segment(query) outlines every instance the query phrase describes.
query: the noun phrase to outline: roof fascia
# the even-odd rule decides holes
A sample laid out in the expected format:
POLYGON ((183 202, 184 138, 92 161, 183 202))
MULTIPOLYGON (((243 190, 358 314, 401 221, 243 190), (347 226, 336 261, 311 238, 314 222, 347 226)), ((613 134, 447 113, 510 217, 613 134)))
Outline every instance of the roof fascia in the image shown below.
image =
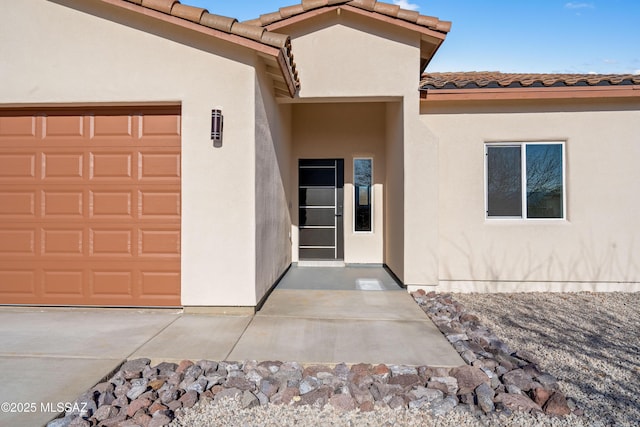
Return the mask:
POLYGON ((411 23, 398 18, 391 17, 375 12, 365 10, 346 4, 341 4, 312 10, 276 22, 265 27, 268 31, 274 31, 330 12, 337 10, 343 9, 356 14, 403 28, 441 40, 446 39, 446 34, 441 33, 416 24, 411 23))
POLYGON ((634 97, 640 97, 640 86, 628 86, 597 87, 560 87, 538 88, 503 88, 481 89, 432 89, 422 90, 420 96, 422 102, 455 101, 480 101, 503 100, 523 100, 528 99, 532 100, 567 99, 625 98, 634 97))
POLYGON ((118 0, 97 0, 97 1, 111 5, 118 8, 127 10, 165 22, 175 25, 209 36, 229 42, 275 58, 279 57, 281 50, 237 35, 227 33, 170 15, 131 3, 118 0))

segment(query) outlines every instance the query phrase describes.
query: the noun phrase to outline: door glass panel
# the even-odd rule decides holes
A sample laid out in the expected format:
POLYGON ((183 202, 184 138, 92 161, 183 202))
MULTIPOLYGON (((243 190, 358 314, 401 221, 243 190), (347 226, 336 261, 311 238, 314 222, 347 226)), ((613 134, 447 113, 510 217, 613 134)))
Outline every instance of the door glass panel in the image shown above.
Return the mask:
POLYGON ((299 248, 299 255, 300 259, 308 259, 319 260, 334 259, 335 257, 334 248, 299 248))
POLYGON ((333 227, 335 224, 335 208, 300 208, 299 219, 300 225, 301 227, 308 226, 329 226, 333 227))
POLYGON ((334 188, 299 188, 299 202, 300 206, 334 206, 336 197, 334 188))
POLYGON ((320 229, 322 228, 301 228, 299 231, 299 236, 300 246, 328 246, 333 247, 335 243, 335 230, 332 226, 332 228, 320 229))
POLYGON ((372 203, 371 199, 372 177, 372 159, 354 159, 354 182, 355 196, 354 194, 355 231, 372 231, 372 203))
POLYGON ((300 170, 299 181, 299 185, 303 187, 310 186, 326 186, 335 187, 335 168, 321 168, 317 167, 309 168, 305 168, 301 167, 300 170))

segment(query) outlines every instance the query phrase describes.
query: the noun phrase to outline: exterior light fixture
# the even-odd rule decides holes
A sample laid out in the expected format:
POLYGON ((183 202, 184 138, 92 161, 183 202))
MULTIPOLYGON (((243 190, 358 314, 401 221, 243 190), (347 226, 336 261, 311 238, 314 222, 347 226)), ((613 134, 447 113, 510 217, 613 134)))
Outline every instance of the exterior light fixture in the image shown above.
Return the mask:
POLYGON ((223 117, 221 109, 213 109, 211 112, 211 138, 213 142, 213 147, 222 147, 223 122, 223 117))

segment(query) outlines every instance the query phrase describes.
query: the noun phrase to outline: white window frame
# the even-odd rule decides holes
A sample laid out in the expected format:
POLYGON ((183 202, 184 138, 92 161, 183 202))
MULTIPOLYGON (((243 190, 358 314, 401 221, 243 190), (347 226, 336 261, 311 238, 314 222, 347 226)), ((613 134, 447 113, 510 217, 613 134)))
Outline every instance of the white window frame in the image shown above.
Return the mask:
POLYGON ((485 219, 490 221, 501 220, 541 221, 567 221, 567 198, 566 175, 566 146, 565 141, 545 141, 537 140, 535 141, 503 141, 497 142, 487 141, 484 145, 484 183, 485 205, 484 204, 485 219), (553 144, 561 145, 562 149, 562 217, 556 218, 527 218, 527 192, 526 163, 527 159, 526 154, 526 145, 551 145, 553 144), (488 211, 489 188, 488 187, 488 148, 491 147, 520 147, 521 151, 521 206, 522 216, 489 216, 488 211))
POLYGON ((352 232, 356 234, 370 234, 374 233, 374 181, 374 161, 373 157, 361 156, 363 157, 354 157, 352 165, 353 192, 352 215, 352 232), (355 175, 355 164, 356 160, 371 160, 371 175, 370 198, 370 215, 371 231, 359 231, 355 229, 356 221, 356 203, 358 195, 356 194, 355 175))

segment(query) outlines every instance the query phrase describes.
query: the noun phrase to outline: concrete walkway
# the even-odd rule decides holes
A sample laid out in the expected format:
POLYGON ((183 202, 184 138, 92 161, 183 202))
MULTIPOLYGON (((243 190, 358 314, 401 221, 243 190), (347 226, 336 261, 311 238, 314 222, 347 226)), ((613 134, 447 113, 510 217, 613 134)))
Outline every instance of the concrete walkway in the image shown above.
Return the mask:
POLYGON ((378 363, 439 366, 459 366, 465 363, 407 293, 386 280, 384 269, 344 270, 340 280, 331 275, 340 275, 340 268, 326 272, 330 289, 322 289, 321 269, 307 271, 294 268, 289 271, 297 280, 283 280, 255 316, 186 315, 180 310, 74 309, 0 308, 0 377, 4 381, 0 390, 0 402, 12 403, 16 412, 0 411, 0 425, 42 425, 57 415, 56 404, 70 402, 113 371, 126 359, 149 357, 153 362, 208 359, 215 360, 279 360, 305 363, 378 363), (385 290, 357 291, 358 283, 366 287, 385 290), (24 413, 25 402, 34 412, 24 413))

